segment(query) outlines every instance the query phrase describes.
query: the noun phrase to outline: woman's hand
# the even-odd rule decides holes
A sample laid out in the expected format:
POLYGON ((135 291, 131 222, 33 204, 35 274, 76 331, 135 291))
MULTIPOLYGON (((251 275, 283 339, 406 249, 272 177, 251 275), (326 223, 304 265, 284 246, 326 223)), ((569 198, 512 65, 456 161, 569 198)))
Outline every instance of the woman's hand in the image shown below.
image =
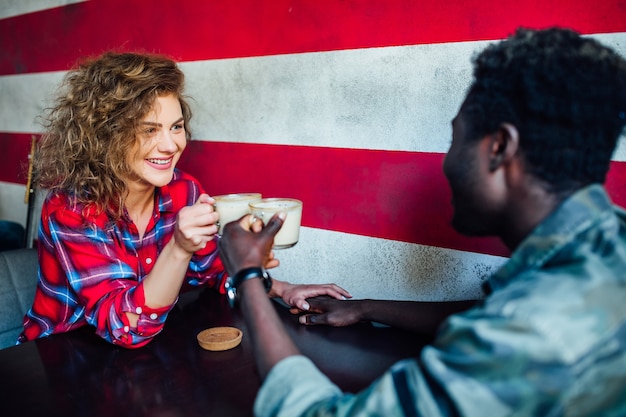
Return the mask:
POLYGON ((269 257, 264 267, 266 269, 270 269, 278 267, 280 264, 279 259, 275 258, 275 254, 273 250, 269 253, 269 257))
POLYGON ((308 311, 310 307, 306 299, 325 295, 338 300, 344 300, 352 297, 350 293, 341 287, 335 284, 293 284, 286 282, 277 280, 273 280, 273 284, 269 294, 270 297, 279 297, 290 306, 295 307, 303 311, 308 311))
POLYGON ((299 321, 301 324, 312 325, 325 325, 337 327, 347 326, 355 324, 361 321, 362 312, 358 301, 344 301, 331 298, 327 296, 319 296, 308 300, 310 307, 303 315, 303 310, 297 309, 289 310, 294 314, 300 314, 299 321))
POLYGON ((215 236, 218 230, 216 223, 219 219, 219 214, 214 211, 214 199, 206 194, 201 194, 195 204, 182 208, 177 215, 176 228, 173 238, 175 243, 181 248, 189 253, 193 253, 205 247, 208 241, 211 241, 215 236))

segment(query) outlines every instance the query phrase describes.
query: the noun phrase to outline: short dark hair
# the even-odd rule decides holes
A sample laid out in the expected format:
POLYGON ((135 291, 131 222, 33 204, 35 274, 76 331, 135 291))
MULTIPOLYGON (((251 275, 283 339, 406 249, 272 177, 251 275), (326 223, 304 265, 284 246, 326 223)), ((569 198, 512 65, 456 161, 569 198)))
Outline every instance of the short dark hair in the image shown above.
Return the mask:
POLYGON ((626 123, 626 61, 614 51, 593 39, 581 36, 572 30, 560 28, 533 30, 522 28, 506 40, 490 45, 473 58, 474 76, 463 109, 469 128, 468 138, 475 139, 496 131, 501 124, 507 122, 516 126, 520 135, 520 148, 529 173, 542 181, 554 192, 573 190, 591 183, 604 183, 614 149, 626 123))

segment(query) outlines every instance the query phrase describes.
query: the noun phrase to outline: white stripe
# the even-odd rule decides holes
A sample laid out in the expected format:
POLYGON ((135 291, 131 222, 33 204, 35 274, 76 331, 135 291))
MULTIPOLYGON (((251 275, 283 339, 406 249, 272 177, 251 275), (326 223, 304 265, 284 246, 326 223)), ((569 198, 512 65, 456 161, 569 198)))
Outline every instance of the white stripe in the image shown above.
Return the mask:
POLYGON ((435 301, 444 300, 475 299, 482 296, 481 283, 505 262, 506 258, 361 236, 304 227, 297 245, 287 250, 276 250, 275 255, 281 262, 280 267, 271 272, 275 278, 295 283, 336 283, 347 289, 356 298, 367 298, 435 301))
MULTIPOLYGON (((471 77, 470 57, 485 46, 487 42, 458 43, 379 48, 192 62, 180 64, 187 75, 187 90, 193 98, 194 116, 192 123, 195 137, 201 140, 428 152, 447 153, 451 135, 450 121, 457 111, 471 77)), ((0 131, 19 132, 35 132, 41 130, 35 119, 47 105, 64 72, 0 76, 0 131)), ((596 36, 626 57, 626 33, 596 36)), ((626 162, 626 141, 622 140, 613 159, 626 162)))
POLYGON ((39 120, 45 108, 51 105, 58 87, 66 72, 47 72, 41 73, 0 76, 0 131, 20 133, 34 133, 42 131, 42 126, 39 120))
POLYGON ((2 19, 29 13, 76 3, 87 1, 88 0, 2 0, 2 4, 0 8, 0 19, 2 19))
MULTIPOLYGON (((260 143, 446 153, 451 139, 450 121, 456 113, 471 79, 470 57, 490 42, 465 42, 456 43, 378 48, 185 63, 181 65, 188 76, 188 90, 197 103, 193 124, 195 137, 205 140, 260 143)), ((626 57, 626 33, 596 36, 602 41, 626 57)), ((626 145, 623 140, 613 159, 626 161, 626 145)))

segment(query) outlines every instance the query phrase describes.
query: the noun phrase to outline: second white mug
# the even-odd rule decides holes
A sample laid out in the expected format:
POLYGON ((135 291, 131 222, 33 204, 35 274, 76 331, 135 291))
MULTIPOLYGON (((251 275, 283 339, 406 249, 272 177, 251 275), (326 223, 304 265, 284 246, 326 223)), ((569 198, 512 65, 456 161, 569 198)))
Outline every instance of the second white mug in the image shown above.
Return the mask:
POLYGON ((274 242, 274 249, 285 249, 294 246, 298 241, 301 222, 303 202, 299 200, 290 198, 267 198, 258 200, 249 203, 250 209, 250 213, 255 217, 260 219, 266 224, 276 212, 282 211, 288 214, 281 229, 275 237, 274 242))

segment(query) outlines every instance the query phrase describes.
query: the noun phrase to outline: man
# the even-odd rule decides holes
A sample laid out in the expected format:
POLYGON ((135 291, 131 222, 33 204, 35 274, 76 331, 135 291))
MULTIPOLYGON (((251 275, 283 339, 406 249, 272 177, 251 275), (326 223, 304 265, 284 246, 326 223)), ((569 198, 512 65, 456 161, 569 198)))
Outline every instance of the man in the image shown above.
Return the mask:
MULTIPOLYGON (((252 336, 259 372, 265 380, 254 407, 257 415, 366 415, 487 416, 626 415, 626 212, 613 206, 602 186, 618 139, 626 123, 626 61, 597 42, 567 30, 555 28, 541 31, 521 30, 507 40, 488 46, 474 61, 474 80, 453 123, 453 141, 443 166, 453 195, 453 227, 466 235, 496 235, 513 251, 510 260, 487 281, 487 297, 465 312, 450 315, 441 327, 433 344, 424 348, 418 358, 399 362, 369 388, 355 395, 345 394, 323 376, 307 358, 301 356, 285 332, 265 294, 258 268, 268 259, 273 238, 285 216, 277 216, 263 229, 246 217, 228 227, 219 246, 229 274, 234 277, 238 298, 252 336)), ((305 321, 343 325, 366 318, 397 325, 406 322, 398 312, 406 309, 420 312, 420 303, 338 301, 332 304, 311 303, 313 313, 305 321)), ((430 327, 443 319, 444 315, 425 320, 430 327)))

